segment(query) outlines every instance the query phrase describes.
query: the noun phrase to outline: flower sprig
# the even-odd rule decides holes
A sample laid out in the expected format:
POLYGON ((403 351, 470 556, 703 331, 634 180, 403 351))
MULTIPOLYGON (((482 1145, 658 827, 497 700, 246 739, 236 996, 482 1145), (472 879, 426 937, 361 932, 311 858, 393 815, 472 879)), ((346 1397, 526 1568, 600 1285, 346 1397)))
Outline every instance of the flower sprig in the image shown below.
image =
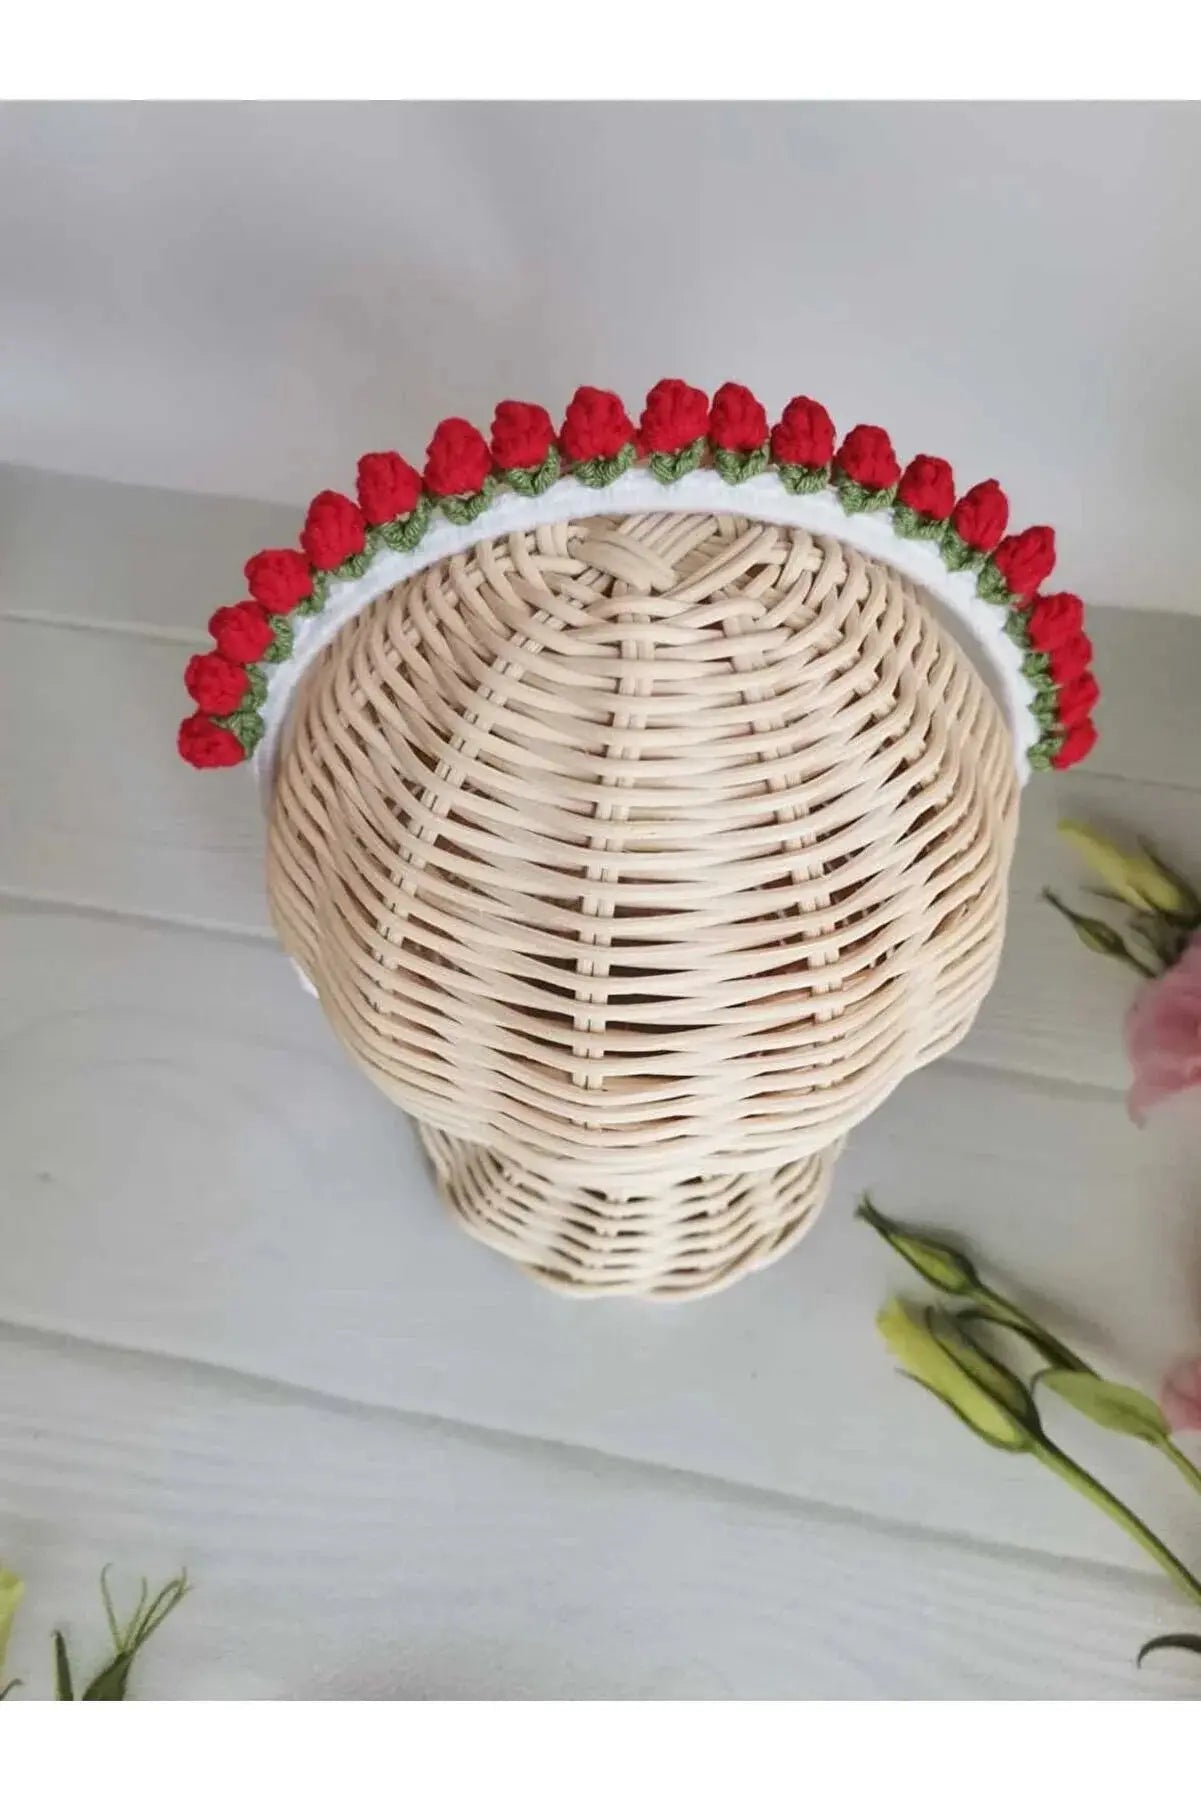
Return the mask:
MULTIPOLYGON (((1048 1435, 1036 1399, 1041 1389, 1053 1392, 1079 1413, 1106 1430, 1140 1440, 1162 1454, 1189 1486, 1201 1493, 1201 1472, 1173 1442, 1169 1422, 1156 1402, 1137 1389, 1107 1379, 1031 1315, 981 1280, 973 1262, 961 1251, 931 1235, 918 1233, 886 1217, 864 1196, 856 1214, 933 1287, 964 1305, 956 1309, 929 1307, 919 1312, 894 1299, 878 1315, 878 1329, 906 1375, 928 1391, 990 1448, 1031 1456, 1108 1516, 1165 1572, 1179 1591, 1201 1607, 1201 1581, 1146 1523, 1048 1435), (983 1339, 996 1330, 1013 1332, 1042 1359, 1032 1378, 1021 1376, 983 1339)), ((1169 1645, 1201 1651, 1201 1636, 1174 1634, 1149 1641, 1138 1655, 1169 1645)))
MULTIPOLYGON (((128 1619, 122 1623, 112 1597, 106 1567, 100 1578, 102 1600, 115 1654, 78 1694, 65 1635, 59 1629, 52 1634, 55 1700, 111 1701, 127 1699, 129 1681, 137 1655, 189 1592, 186 1572, 182 1572, 152 1596, 145 1578, 141 1581, 138 1601, 128 1619)), ((0 1567, 0 1680, 12 1626, 24 1591, 24 1584, 13 1572, 0 1567)), ((20 1682, 16 1677, 0 1687, 0 1701, 20 1682)))
POLYGON ((333 584, 359 579, 380 549, 415 551, 437 514, 460 526, 480 520, 504 488, 530 499, 542 496, 564 475, 601 490, 638 464, 667 487, 706 465, 732 487, 772 470, 788 495, 831 491, 847 513, 886 512, 899 538, 928 540, 949 571, 972 571, 981 601, 1005 608, 1005 627, 1020 648, 1040 736, 1029 753, 1033 766, 1066 768, 1088 754, 1096 738, 1092 715, 1098 694, 1077 596, 1039 592, 1055 566, 1055 534, 1042 524, 1008 536, 1009 503, 995 479, 978 483, 957 497, 950 463, 923 453, 902 467, 887 432, 877 425, 855 424, 840 442, 823 405, 803 394, 789 401, 774 428, 757 398, 741 384, 725 383, 713 395, 671 378, 651 387, 636 427, 616 393, 584 385, 575 392, 557 432, 544 407, 510 399, 498 404, 488 438, 465 418, 446 418, 433 431, 420 472, 393 450, 370 452, 358 461, 356 499, 327 488, 311 501, 295 548, 261 550, 245 564, 247 597, 216 610, 209 624, 214 646, 189 661, 184 681, 196 709, 178 728, 180 756, 196 767, 227 767, 252 756, 264 733, 263 706, 272 669, 294 651, 293 621, 323 610, 333 584))

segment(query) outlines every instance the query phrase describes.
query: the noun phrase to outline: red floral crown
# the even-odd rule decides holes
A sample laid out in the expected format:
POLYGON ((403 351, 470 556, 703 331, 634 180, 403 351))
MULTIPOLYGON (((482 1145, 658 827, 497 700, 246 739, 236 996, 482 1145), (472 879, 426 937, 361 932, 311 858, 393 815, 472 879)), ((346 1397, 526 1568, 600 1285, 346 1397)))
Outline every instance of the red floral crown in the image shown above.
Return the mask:
MULTIPOLYGON (((197 710, 179 726, 178 752, 196 767, 230 766, 252 756, 265 730, 264 709, 273 670, 291 656, 306 619, 322 612, 340 584, 358 583, 379 555, 416 551, 438 515, 460 528, 481 522, 476 538, 491 536, 485 516, 506 491, 534 503, 564 480, 604 490, 638 465, 668 490, 705 467, 734 488, 769 473, 791 498, 830 489, 846 516, 881 511, 897 538, 928 541, 947 573, 974 572, 976 596, 1003 613, 1003 629, 1016 647, 1033 717, 1027 756, 1035 767, 1065 768, 1087 755, 1097 739, 1092 715, 1098 696, 1081 602, 1073 593, 1042 593, 1055 562, 1054 533, 1041 525, 1007 536, 1008 500, 995 480, 982 481, 957 498, 951 466, 938 456, 918 455, 902 470, 886 431, 857 424, 837 447, 832 419, 819 403, 804 396, 791 400, 773 428, 760 402, 744 387, 728 382, 712 398, 676 379, 652 387, 636 429, 616 394, 589 387, 577 389, 558 433, 543 407, 507 399, 497 407, 489 440, 465 419, 445 419, 434 431, 421 474, 394 451, 372 452, 358 462, 357 501, 327 489, 310 503, 298 549, 260 550, 244 566, 249 597, 215 612, 209 624, 216 648, 190 658, 184 682, 197 710)), ((529 525, 538 523, 536 504, 529 509, 529 525)))

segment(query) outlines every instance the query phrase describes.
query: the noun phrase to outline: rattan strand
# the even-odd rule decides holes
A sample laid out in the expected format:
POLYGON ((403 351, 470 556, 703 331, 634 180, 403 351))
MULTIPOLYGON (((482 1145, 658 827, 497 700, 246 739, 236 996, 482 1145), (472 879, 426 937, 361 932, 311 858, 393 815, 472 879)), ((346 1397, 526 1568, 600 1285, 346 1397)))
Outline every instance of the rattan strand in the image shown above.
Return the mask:
POLYGON ((285 730, 271 811, 268 860, 271 907, 283 943, 312 980, 341 1042, 375 1082, 423 1123, 444 1193, 472 1231, 548 1278, 584 1292, 696 1293, 770 1259, 810 1220, 830 1175, 828 1151, 908 1073, 961 1038, 991 982, 1000 950, 1018 795, 1008 731, 986 684, 909 581, 834 541, 729 516, 653 515, 562 523, 480 545, 416 576, 349 621, 304 676, 285 730))

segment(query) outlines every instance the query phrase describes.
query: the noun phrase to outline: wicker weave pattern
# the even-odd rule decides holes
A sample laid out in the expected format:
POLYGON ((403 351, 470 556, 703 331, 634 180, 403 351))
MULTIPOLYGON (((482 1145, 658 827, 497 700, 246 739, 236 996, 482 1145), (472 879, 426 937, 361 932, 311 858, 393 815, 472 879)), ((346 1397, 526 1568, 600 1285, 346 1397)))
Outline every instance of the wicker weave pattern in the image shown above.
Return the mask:
POLYGON ((821 1157, 908 1072, 961 1038, 992 980, 1000 948, 1018 795, 1006 725, 980 677, 906 580, 833 541, 729 516, 655 515, 570 522, 484 544, 416 576, 349 621, 304 677, 285 733, 271 817, 268 884, 280 938, 315 983, 336 1033, 371 1078, 422 1121, 447 1193, 474 1231, 555 1279, 598 1290, 673 1291, 711 1285, 774 1254, 812 1211, 832 1159, 821 1157), (564 1199, 591 1189, 643 1214, 634 1236, 621 1240, 605 1210, 564 1199), (682 1252, 671 1231, 701 1215, 711 1225, 682 1252))

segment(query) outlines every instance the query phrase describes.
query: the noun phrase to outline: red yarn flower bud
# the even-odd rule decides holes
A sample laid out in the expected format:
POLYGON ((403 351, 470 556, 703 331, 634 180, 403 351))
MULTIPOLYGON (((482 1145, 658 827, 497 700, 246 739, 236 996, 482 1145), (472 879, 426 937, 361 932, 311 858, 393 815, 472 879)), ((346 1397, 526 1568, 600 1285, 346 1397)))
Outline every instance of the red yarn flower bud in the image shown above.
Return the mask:
POLYGON ((430 491, 440 497, 474 494, 483 488, 491 472, 491 455, 487 441, 475 426, 465 419, 454 417, 439 422, 427 448, 425 482, 430 491))
POLYGON ((992 562, 1012 594, 1024 597, 1033 595, 1055 566, 1055 541, 1053 529, 1046 526, 1034 526, 1017 535, 1004 538, 992 554, 992 562))
POLYGON ((1091 666, 1093 650, 1090 639, 1083 631, 1054 643, 1047 653, 1049 660, 1049 673, 1058 686, 1062 686, 1073 681, 1091 666))
POLYGON ((1070 726, 1060 747, 1051 760, 1056 769, 1065 769, 1079 762, 1091 752, 1097 740, 1097 732, 1091 720, 1085 719, 1070 726))
POLYGON ((942 521, 949 517, 955 502, 953 472, 948 462, 936 456, 919 455, 911 461, 902 474, 897 489, 897 501, 926 518, 942 521))
POLYGON ((357 490, 360 509, 366 520, 372 526, 384 525, 413 511, 421 498, 422 484, 420 474, 394 450, 364 454, 357 464, 357 490))
POLYGON ((365 522, 358 506, 343 494, 327 489, 316 496, 309 507, 300 542, 312 565, 322 571, 335 569, 349 558, 362 552, 365 544, 365 522))
POLYGON ((312 593, 311 571, 304 555, 294 549, 267 549, 252 556, 245 565, 245 574, 251 597, 273 614, 287 614, 312 593))
POLYGON ((185 670, 186 690, 203 713, 220 716, 234 712, 251 685, 245 668, 241 663, 233 662, 219 652, 193 655, 185 670))
POLYGON ((618 396, 611 392, 585 386, 577 390, 567 408, 560 439, 564 453, 572 462, 583 463, 599 458, 614 458, 635 439, 634 429, 618 396))
POLYGON ((1035 651, 1048 653, 1083 634, 1084 608, 1080 598, 1073 593, 1064 592, 1050 595, 1039 595, 1024 612, 1031 646, 1035 651))
POLYGON ((676 379, 658 381, 648 394, 638 430, 645 453, 673 454, 685 449, 707 433, 709 421, 709 402, 704 392, 676 379))
POLYGON ((834 457, 835 467, 843 476, 865 488, 879 490, 890 488, 899 480, 900 468, 887 433, 882 428, 861 424, 851 429, 834 457))
POLYGON ((737 453, 748 453, 761 448, 769 438, 768 422, 763 406, 747 387, 734 383, 725 383, 716 392, 711 406, 708 430, 710 442, 715 448, 737 453))
POLYGON ((956 503, 951 515, 951 527, 971 550, 986 553, 991 552, 999 543, 1007 527, 1009 510, 1007 498, 997 482, 991 479, 975 485, 956 503))
POLYGON ((801 395, 789 401, 771 434, 771 448, 774 461, 778 464, 798 465, 812 469, 823 468, 831 462, 834 450, 835 433, 831 417, 821 403, 801 395))
POLYGON ((229 767, 243 761, 245 753, 237 737, 227 729, 216 724, 200 711, 182 721, 177 738, 177 746, 180 756, 196 768, 229 767))
POLYGON ((504 399, 496 408, 491 430, 491 453, 493 462, 502 470, 531 469, 541 466, 555 444, 554 428, 547 410, 539 405, 504 399))
POLYGON ((1060 689, 1058 698, 1059 724, 1065 728, 1070 728, 1089 718, 1099 698, 1099 687, 1091 671, 1086 670, 1060 689))
POLYGON ((274 636, 267 611, 256 602, 250 600, 218 609, 209 621, 209 629, 222 655, 234 663, 249 664, 257 662, 273 644, 274 636))

